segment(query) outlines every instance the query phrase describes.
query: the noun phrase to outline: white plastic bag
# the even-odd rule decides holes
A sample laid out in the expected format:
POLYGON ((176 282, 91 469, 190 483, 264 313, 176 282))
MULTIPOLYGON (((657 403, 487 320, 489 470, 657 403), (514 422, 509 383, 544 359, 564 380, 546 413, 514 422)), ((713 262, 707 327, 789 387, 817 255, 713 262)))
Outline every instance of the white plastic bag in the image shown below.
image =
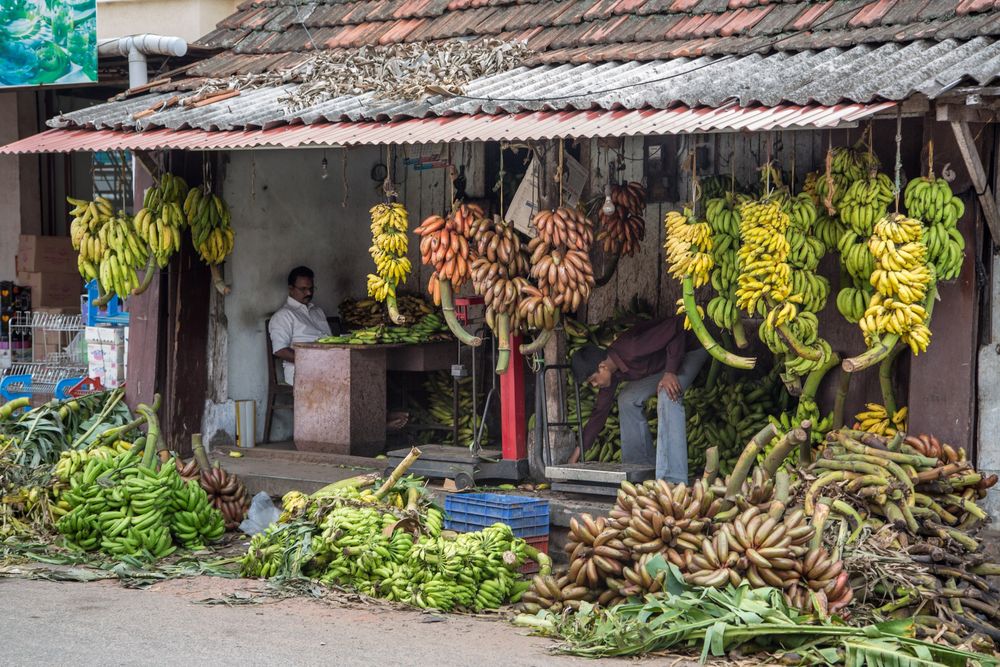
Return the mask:
POLYGON ((251 536, 263 531, 278 520, 281 515, 281 510, 274 505, 269 495, 262 491, 254 496, 246 518, 238 528, 244 533, 251 536))

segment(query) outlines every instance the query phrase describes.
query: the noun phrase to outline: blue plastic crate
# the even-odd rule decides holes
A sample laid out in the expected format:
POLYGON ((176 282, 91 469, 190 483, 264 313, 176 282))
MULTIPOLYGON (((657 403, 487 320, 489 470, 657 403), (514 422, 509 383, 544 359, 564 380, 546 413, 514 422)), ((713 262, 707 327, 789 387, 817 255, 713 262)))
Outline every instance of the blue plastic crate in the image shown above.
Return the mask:
POLYGON ((523 538, 545 536, 549 535, 549 509, 547 500, 508 495, 484 493, 450 494, 445 498, 445 529, 461 532, 468 532, 480 530, 497 522, 503 522, 510 526, 517 537, 523 538))

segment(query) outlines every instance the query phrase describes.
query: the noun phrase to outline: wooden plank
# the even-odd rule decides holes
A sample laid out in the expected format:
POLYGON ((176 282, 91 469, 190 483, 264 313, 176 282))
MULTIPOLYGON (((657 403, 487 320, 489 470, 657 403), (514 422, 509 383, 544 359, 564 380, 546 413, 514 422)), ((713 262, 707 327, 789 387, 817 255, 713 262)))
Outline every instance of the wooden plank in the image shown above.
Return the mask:
POLYGON ((161 276, 156 276, 146 291, 139 295, 132 296, 128 299, 129 319, 129 335, 130 339, 126 391, 126 402, 133 411, 139 403, 151 404, 157 389, 157 381, 160 364, 161 298, 161 276))
POLYGON ((950 121, 957 145, 972 181, 982 207, 984 217, 994 243, 1000 243, 1000 209, 988 181, 981 158, 975 144, 975 140, 968 123, 964 121, 950 121))

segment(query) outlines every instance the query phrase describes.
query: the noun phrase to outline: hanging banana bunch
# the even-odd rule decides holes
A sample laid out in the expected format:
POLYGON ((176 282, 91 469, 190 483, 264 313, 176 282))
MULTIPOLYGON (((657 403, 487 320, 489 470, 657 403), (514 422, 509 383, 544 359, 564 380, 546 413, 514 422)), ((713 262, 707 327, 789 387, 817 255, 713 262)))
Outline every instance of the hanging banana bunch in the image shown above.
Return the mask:
POLYGON ((823 309, 830 292, 829 280, 817 273, 818 264, 826 252, 826 245, 814 235, 814 225, 819 217, 814 202, 806 193, 786 199, 785 212, 789 215, 790 223, 786 236, 789 242, 789 252, 787 260, 792 269, 791 277, 792 293, 800 296, 802 309, 817 313, 823 309))
POLYGON ((952 280, 958 277, 964 260, 965 240, 956 225, 965 212, 965 204, 959 197, 954 196, 948 183, 943 179, 938 179, 931 173, 929 177, 922 177, 911 180, 907 185, 904 192, 904 203, 910 216, 923 222, 927 227, 924 241, 927 247, 929 259, 937 269, 937 275, 940 280, 952 280))
POLYGON ((691 275, 695 287, 699 287, 710 282, 710 273, 714 263, 711 252, 713 248, 710 223, 696 221, 690 208, 685 208, 683 212, 671 211, 666 214, 664 223, 666 228, 666 240, 664 246, 670 275, 681 281, 684 276, 691 275))
POLYGON ((707 314, 720 329, 732 331, 738 347, 746 347, 747 343, 741 317, 735 299, 735 290, 739 274, 737 250, 739 246, 739 226, 738 197, 732 193, 727 193, 720 197, 711 199, 705 204, 706 220, 712 232, 711 242, 712 246, 711 254, 713 265, 710 276, 710 282, 717 295, 708 302, 706 309, 707 314))
POLYGON ((224 296, 229 294, 230 290, 223 280, 219 267, 233 250, 234 242, 234 232, 231 225, 231 214, 228 206, 222 198, 212 193, 208 185, 204 184, 200 187, 191 189, 184 202, 183 211, 191 228, 192 243, 199 255, 211 268, 214 286, 224 296))
POLYGON ((863 139, 852 147, 839 147, 831 149, 827 155, 825 171, 816 175, 812 180, 815 184, 815 194, 819 202, 830 216, 837 215, 841 200, 851 185, 878 171, 880 167, 878 159, 863 139))
POLYGON ((602 242, 605 253, 618 256, 632 256, 639 251, 641 242, 645 234, 646 189, 641 183, 631 182, 624 184, 610 185, 608 194, 614 207, 614 212, 609 214, 602 211, 600 215, 600 231, 597 237, 602 242))
POLYGON ((158 185, 148 189, 144 195, 143 208, 136 213, 134 222, 136 231, 152 250, 157 264, 161 269, 166 267, 172 255, 180 249, 181 241, 181 232, 188 222, 184 208, 186 199, 191 191, 184 179, 173 175, 168 172, 162 174, 158 185))
POLYGON ((96 280, 102 295, 116 295, 123 300, 133 292, 139 293, 148 285, 148 281, 140 282, 136 271, 146 266, 148 271, 149 248, 136 233, 132 217, 121 211, 115 212, 110 201, 102 197, 98 197, 93 201, 66 198, 73 207, 70 213, 73 217, 70 226, 71 243, 78 252, 78 269, 85 280, 96 280))
POLYGON ((424 220, 414 231, 421 236, 420 251, 422 263, 434 268, 428 284, 428 290, 436 305, 441 305, 448 327, 460 341, 467 345, 477 346, 481 344, 481 339, 465 331, 455 316, 452 292, 462 286, 471 276, 471 265, 475 258, 469 240, 475 221, 486 216, 477 204, 456 203, 447 218, 437 215, 433 215, 424 220))
POLYGON ((924 305, 934 280, 935 267, 928 259, 928 248, 923 242, 924 229, 919 220, 908 218, 900 214, 891 214, 880 219, 875 225, 869 244, 872 255, 876 258, 876 267, 871 276, 871 283, 875 291, 859 324, 870 349, 887 334, 897 335, 916 354, 926 351, 932 334, 927 324, 929 315, 924 305))
POLYGON ((407 240, 408 216, 406 209, 400 202, 378 204, 370 209, 373 245, 368 249, 376 265, 377 274, 368 274, 367 281, 368 295, 378 301, 387 303, 390 318, 397 325, 405 324, 405 319, 400 314, 397 303, 396 290, 398 285, 405 282, 411 270, 411 263, 407 256, 408 244, 407 240))

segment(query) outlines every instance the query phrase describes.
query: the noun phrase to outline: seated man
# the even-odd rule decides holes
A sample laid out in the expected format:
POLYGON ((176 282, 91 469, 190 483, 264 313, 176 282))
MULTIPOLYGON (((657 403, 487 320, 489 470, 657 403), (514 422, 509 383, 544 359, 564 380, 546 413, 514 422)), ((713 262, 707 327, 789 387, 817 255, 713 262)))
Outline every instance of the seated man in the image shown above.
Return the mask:
MULTIPOLYGON (((591 344, 576 352, 571 361, 574 375, 579 383, 585 381, 600 389, 592 413, 583 430, 583 449, 588 450, 603 428, 612 407, 617 386, 621 382, 626 382, 618 398, 622 456, 622 463, 655 465, 657 478, 672 482, 688 482, 686 428, 686 419, 682 399, 684 391, 696 377, 708 354, 691 334, 685 335, 682 315, 659 320, 643 322, 622 333, 605 351, 591 344), (653 395, 658 395, 657 440, 655 450, 644 410, 645 401, 653 395)), ((577 449, 571 457, 570 463, 577 463, 582 453, 577 449)))
POLYGON ((320 307, 312 303, 314 291, 314 272, 303 265, 293 269, 288 276, 288 289, 289 295, 284 305, 271 318, 269 326, 273 355, 283 361, 284 380, 289 384, 294 383, 294 373, 295 353, 292 347, 293 343, 313 342, 332 333, 325 314, 320 307))

